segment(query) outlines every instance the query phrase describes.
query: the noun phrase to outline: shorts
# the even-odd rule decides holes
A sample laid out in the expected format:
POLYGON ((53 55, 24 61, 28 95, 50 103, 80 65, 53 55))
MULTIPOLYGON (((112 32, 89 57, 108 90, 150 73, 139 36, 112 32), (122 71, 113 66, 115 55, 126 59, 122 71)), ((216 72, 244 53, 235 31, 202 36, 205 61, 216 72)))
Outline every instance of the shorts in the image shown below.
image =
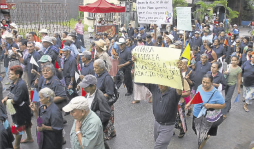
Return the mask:
POLYGON ((12 133, 15 135, 23 135, 25 131, 26 128, 31 128, 32 124, 31 122, 30 124, 26 125, 19 126, 15 124, 11 126, 12 133))

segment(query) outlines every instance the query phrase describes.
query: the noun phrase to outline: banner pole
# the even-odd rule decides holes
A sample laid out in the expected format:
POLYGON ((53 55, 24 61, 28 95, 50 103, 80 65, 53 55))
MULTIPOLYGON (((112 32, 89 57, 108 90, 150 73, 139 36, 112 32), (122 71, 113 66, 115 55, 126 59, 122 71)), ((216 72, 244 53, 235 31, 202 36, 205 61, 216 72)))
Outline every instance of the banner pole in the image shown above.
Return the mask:
POLYGON ((157 46, 157 33, 156 35, 157 29, 157 25, 154 24, 154 42, 155 40, 154 46, 157 46))
POLYGON ((184 32, 184 43, 183 48, 185 48, 186 47, 185 42, 186 38, 185 40, 185 29, 184 32))

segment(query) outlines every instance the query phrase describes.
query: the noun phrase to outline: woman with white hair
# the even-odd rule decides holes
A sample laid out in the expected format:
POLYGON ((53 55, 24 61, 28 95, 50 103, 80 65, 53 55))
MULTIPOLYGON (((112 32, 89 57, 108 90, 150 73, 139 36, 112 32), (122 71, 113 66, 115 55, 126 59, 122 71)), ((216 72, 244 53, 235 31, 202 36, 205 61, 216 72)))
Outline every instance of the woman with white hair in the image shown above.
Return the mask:
POLYGON ((35 105, 35 103, 31 103, 30 106, 31 109, 34 113, 37 118, 39 113, 42 120, 42 125, 41 127, 37 126, 37 131, 43 133, 43 142, 40 143, 43 144, 38 147, 41 149, 58 149, 62 148, 62 144, 63 140, 60 138, 62 138, 63 124, 63 119, 62 114, 60 110, 57 105, 53 102, 55 95, 54 91, 49 88, 45 88, 41 89, 39 93, 39 99, 41 106, 38 111, 35 105))

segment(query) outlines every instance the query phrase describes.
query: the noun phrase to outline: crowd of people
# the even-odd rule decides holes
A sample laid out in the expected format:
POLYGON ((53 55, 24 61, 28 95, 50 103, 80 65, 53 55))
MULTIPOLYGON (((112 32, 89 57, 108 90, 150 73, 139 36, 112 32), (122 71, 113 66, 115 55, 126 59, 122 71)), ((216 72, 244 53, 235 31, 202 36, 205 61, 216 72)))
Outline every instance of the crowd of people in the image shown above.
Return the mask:
POLYGON ((69 114, 75 119, 70 134, 70 142, 73 149, 109 149, 107 141, 116 136, 116 131, 114 125, 114 103, 120 98, 118 90, 123 83, 126 88, 125 96, 134 95, 132 103, 137 104, 144 99, 153 104, 154 124, 154 149, 166 149, 172 137, 175 133, 175 128, 180 130, 178 137, 183 138, 187 131, 186 117, 193 115, 192 129, 200 137, 198 149, 202 148, 210 136, 216 136, 218 127, 226 117, 231 108, 232 96, 236 87, 239 95, 243 86, 244 111, 249 112, 248 107, 254 98, 254 56, 252 40, 248 37, 239 37, 239 30, 235 24, 231 33, 226 34, 222 23, 206 24, 199 25, 197 20, 192 27, 192 31, 186 32, 173 28, 172 32, 160 32, 159 28, 150 33, 146 33, 144 27, 134 28, 130 23, 126 29, 122 26, 120 35, 110 40, 107 33, 96 33, 94 41, 90 44, 90 49, 85 49, 82 23, 80 19, 73 32, 54 33, 51 38, 46 28, 39 31, 41 41, 35 32, 29 32, 24 39, 18 33, 16 24, 10 24, 10 28, 1 26, 1 37, 2 59, 5 69, 6 85, 10 85, 7 96, 3 98, 3 88, 1 82, 0 93, 0 120, 1 148, 9 148, 20 149, 20 143, 27 143, 34 142, 31 131, 31 127, 37 127, 37 141, 40 149, 59 149, 66 143, 64 125, 67 121, 63 117, 69 114), (188 44, 191 48, 191 61, 183 57, 177 64, 181 72, 183 89, 175 89, 167 86, 151 84, 133 83, 135 68, 136 57, 132 55, 132 50, 137 46, 153 46, 175 48, 184 51, 188 44), (217 117, 206 130, 200 128, 204 124, 198 121, 206 109, 208 113, 214 110, 217 117), (192 101, 191 96, 199 93, 203 102, 191 106, 192 101), (38 92, 39 101, 32 102, 30 91, 38 92), (32 115, 37 118, 37 126, 31 123, 32 115), (8 122, 6 107, 11 115, 12 123, 8 122), (27 139, 21 140, 25 131, 27 135, 27 139))

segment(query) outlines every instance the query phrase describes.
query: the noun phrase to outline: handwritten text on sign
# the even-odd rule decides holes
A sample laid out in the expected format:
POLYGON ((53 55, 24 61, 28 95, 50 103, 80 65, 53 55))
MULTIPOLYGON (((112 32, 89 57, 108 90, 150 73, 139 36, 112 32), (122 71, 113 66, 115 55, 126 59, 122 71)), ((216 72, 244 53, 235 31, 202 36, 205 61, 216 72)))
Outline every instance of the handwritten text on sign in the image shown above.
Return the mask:
POLYGON ((137 0, 137 5, 136 3, 137 8, 138 20, 139 23, 150 24, 172 24, 173 17, 172 0, 137 0))
POLYGON ((191 7, 176 7, 177 17, 177 29, 180 30, 192 31, 191 20, 191 7))
POLYGON ((169 48, 158 47, 148 46, 138 46, 133 49, 132 54, 138 59, 136 60, 135 65, 134 82, 141 83, 147 83, 163 85, 172 87, 178 89, 182 89, 182 85, 181 80, 180 71, 177 67, 177 62, 179 59, 181 51, 179 49, 169 48))

